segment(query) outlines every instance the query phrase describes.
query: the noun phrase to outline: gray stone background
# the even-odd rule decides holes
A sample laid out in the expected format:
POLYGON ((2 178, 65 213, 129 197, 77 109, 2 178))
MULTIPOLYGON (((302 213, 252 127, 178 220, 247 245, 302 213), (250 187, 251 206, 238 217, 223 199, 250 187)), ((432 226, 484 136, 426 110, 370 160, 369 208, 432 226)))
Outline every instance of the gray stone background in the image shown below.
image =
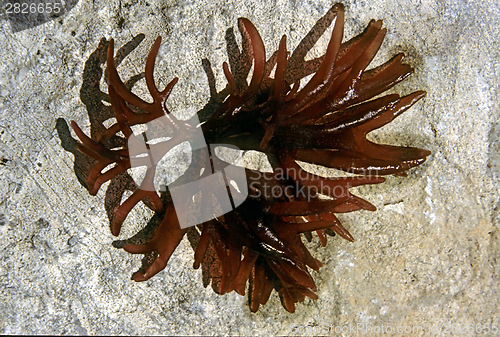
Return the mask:
MULTIPOLYGON (((186 239, 178 247, 166 269, 148 282, 134 283, 129 277, 140 265, 141 256, 133 256, 111 246, 113 240, 104 207, 104 188, 93 198, 76 179, 73 154, 63 149, 56 127, 56 119, 75 120, 88 133, 89 127, 87 110, 80 97, 84 64, 103 38, 115 38, 118 47, 142 32, 146 38, 125 60, 119 68, 122 78, 141 72, 152 41, 159 35, 164 36, 155 71, 161 87, 175 76, 181 78, 168 102, 174 114, 191 114, 203 107, 209 96, 207 81, 200 61, 207 57, 213 66, 219 88, 225 85, 221 65, 227 58, 224 34, 241 15, 250 19, 260 31, 269 53, 277 49, 279 38, 286 33, 290 51, 334 2, 326 1, 139 1, 83 1, 73 4, 62 17, 17 32, 4 15, 0 25, 0 334, 122 334, 233 335, 318 334, 311 327, 323 327, 319 334, 332 334, 344 327, 344 335, 373 334, 395 335, 398 327, 417 329, 404 335, 448 335, 443 327, 475 327, 458 335, 484 335, 486 325, 499 325, 499 204, 498 181, 500 173, 499 54, 500 4, 488 1, 396 0, 346 1, 345 39, 360 33, 371 18, 382 19, 389 32, 374 65, 403 50, 416 73, 394 89, 402 94, 421 89, 429 95, 391 124, 373 133, 372 138, 379 142, 425 148, 433 152, 425 164, 410 171, 407 178, 389 177, 384 184, 356 189, 359 194, 377 206, 377 212, 362 211, 339 216, 357 241, 351 244, 335 236, 323 249, 316 240, 307 245, 325 266, 313 274, 317 284, 319 299, 298 304, 294 315, 284 311, 275 292, 256 315, 249 311, 246 298, 234 293, 219 296, 209 287, 203 289, 200 270, 192 270, 193 251, 186 239), (345 329, 356 326, 363 328, 357 332, 345 329)), ((149 220, 152 211, 138 206, 125 224, 120 239, 133 235, 149 220)), ((314 52, 324 52, 327 40, 323 37, 314 52)))

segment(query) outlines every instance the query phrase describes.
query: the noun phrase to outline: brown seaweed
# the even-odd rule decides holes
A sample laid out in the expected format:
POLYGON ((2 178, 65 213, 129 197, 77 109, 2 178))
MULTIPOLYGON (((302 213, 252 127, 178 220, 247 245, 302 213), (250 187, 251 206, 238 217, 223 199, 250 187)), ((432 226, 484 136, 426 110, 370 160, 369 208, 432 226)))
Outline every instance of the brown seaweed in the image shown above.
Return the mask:
MULTIPOLYGON (((207 113, 200 114, 201 126, 194 126, 177 118, 168 111, 165 103, 176 82, 176 77, 161 91, 157 88, 153 76, 155 60, 161 43, 160 37, 153 44, 145 65, 145 81, 154 102, 149 103, 134 94, 121 80, 114 63, 114 41, 109 42, 107 57, 109 96, 116 120, 98 139, 91 139, 72 121, 72 126, 81 143, 77 145, 79 150, 97 161, 88 175, 86 183, 91 194, 95 195, 102 184, 127 171, 131 166, 128 146, 113 148, 108 141, 114 137, 123 138, 123 145, 132 134, 132 127, 166 116, 173 132, 171 138, 156 149, 165 153, 176 144, 187 139, 194 127, 201 127, 207 144, 232 144, 243 150, 261 151, 266 154, 273 168, 271 173, 246 169, 249 197, 231 212, 190 229, 181 229, 169 191, 161 195, 152 189, 156 166, 149 166, 142 184, 115 210, 112 219, 112 233, 117 236, 126 217, 138 202, 147 201, 160 217, 160 223, 144 244, 135 244, 135 240, 126 240, 118 245, 131 254, 147 254, 143 266, 132 278, 136 281, 145 281, 164 269, 170 257, 186 233, 195 237, 194 269, 204 266, 219 276, 211 278, 219 295, 233 291, 243 295, 249 282, 249 302, 252 313, 267 302, 273 289, 277 290, 286 310, 294 312, 296 303, 308 298, 316 299, 316 286, 309 270, 318 270, 323 264, 313 257, 302 241, 302 233, 309 239, 315 231, 322 245, 326 245, 326 234, 339 236, 350 241, 355 240, 334 214, 366 209, 374 212, 375 206, 350 192, 349 187, 384 182, 382 175, 395 174, 403 175, 406 170, 423 163, 431 152, 421 149, 377 144, 365 139, 368 133, 390 122, 422 98, 426 92, 419 91, 403 97, 395 94, 374 98, 409 76, 414 69, 403 63, 403 55, 399 54, 381 66, 366 70, 380 47, 386 33, 381 21, 371 21, 363 33, 343 44, 344 6, 337 3, 292 53, 287 51, 286 35, 281 39, 278 50, 267 60, 264 44, 255 26, 246 18, 239 19, 238 26, 242 36, 243 47, 230 64, 224 63, 223 68, 228 84, 218 107, 207 113), (325 55, 317 59, 306 61, 304 56, 335 17, 335 24, 325 55), (350 177, 326 178, 307 172, 298 165, 297 160, 358 174, 350 177), (299 81, 311 74, 311 78, 302 88, 299 81), (245 80, 254 64, 250 84, 245 80), (269 77, 274 68, 274 78, 269 77)), ((210 164, 202 160, 193 160, 180 182, 210 164)), ((210 161, 217 159, 211 153, 210 161)))

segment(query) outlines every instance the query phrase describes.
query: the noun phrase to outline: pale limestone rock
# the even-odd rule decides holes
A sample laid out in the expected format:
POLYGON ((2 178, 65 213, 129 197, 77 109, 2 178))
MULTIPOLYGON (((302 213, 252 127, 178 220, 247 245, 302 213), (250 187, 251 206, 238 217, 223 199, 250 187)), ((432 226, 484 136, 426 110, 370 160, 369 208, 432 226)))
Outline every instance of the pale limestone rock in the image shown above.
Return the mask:
MULTIPOLYGON (((268 54, 276 49, 281 35, 287 34, 291 50, 333 3, 322 1, 155 1, 138 4, 134 1, 81 1, 61 18, 13 34, 7 21, 1 21, 0 42, 0 281, 0 331, 6 334, 149 334, 216 335, 334 334, 344 327, 344 335, 356 335, 354 327, 397 331, 397 327, 422 327, 425 335, 439 324, 499 324, 499 204, 498 181, 500 173, 499 152, 499 4, 482 0, 472 3, 429 0, 417 2, 346 1, 346 39, 361 32, 371 18, 382 19, 389 32, 374 65, 403 50, 416 73, 393 90, 404 93, 424 89, 428 96, 391 124, 371 135, 378 142, 427 148, 433 152, 425 164, 410 171, 407 178, 389 177, 384 184, 357 189, 360 194, 379 208, 373 213, 363 211, 339 216, 356 239, 355 244, 331 237, 325 249, 315 240, 308 245, 325 266, 313 274, 318 287, 319 300, 298 304, 294 315, 281 308, 276 292, 257 314, 250 313, 246 298, 233 293, 221 296, 202 286, 200 271, 191 269, 193 252, 186 239, 179 246, 166 269, 148 282, 134 283, 129 276, 139 267, 141 258, 111 247, 112 240, 104 205, 104 188, 93 198, 79 183, 73 168, 74 155, 63 149, 56 127, 56 119, 75 120, 88 133, 88 113, 79 95, 85 63, 103 38, 114 38, 119 47, 141 32, 146 38, 118 69, 123 79, 142 71, 151 43, 159 34, 164 37, 155 69, 161 87, 177 75, 180 79, 168 103, 174 114, 189 116, 204 106, 210 96, 201 61, 205 57, 211 62, 220 90, 225 84, 221 66, 227 58, 224 36, 228 28, 236 29, 237 17, 244 16, 254 22, 265 42, 268 54)), ((139 205, 126 222, 120 238, 130 237, 147 222, 152 212, 139 205)), ((327 39, 322 38, 315 52, 325 51, 327 39)))

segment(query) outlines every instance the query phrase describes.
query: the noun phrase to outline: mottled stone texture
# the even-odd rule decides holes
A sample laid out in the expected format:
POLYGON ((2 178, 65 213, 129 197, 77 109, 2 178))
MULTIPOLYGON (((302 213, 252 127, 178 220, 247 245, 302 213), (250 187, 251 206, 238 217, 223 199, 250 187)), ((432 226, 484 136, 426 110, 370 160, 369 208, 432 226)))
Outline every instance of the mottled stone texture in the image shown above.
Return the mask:
MULTIPOLYGON (((86 68, 101 39, 113 37, 119 47, 141 32, 146 38, 118 68, 124 79, 143 71, 144 59, 156 35, 164 36, 155 69, 160 88, 175 76, 181 78, 168 102, 172 112, 187 117, 203 107, 209 99, 207 79, 201 63, 204 58, 210 60, 219 88, 225 85, 221 64, 227 57, 225 38, 227 29, 236 29, 236 19, 243 15, 255 23, 269 51, 276 50, 281 35, 286 34, 291 50, 332 4, 326 1, 159 1, 136 5, 136 1, 81 1, 65 15, 32 28, 13 32, 8 21, 0 21, 0 332, 7 334, 234 334, 257 335, 292 334, 333 334, 343 327, 345 336, 377 329, 421 328, 426 335, 445 324, 484 328, 486 324, 499 324, 499 187, 500 167, 499 64, 500 5, 488 2, 399 1, 395 3, 377 0, 373 1, 346 1, 346 39, 359 33, 372 18, 382 19, 389 32, 373 65, 379 64, 398 52, 405 52, 416 73, 393 89, 403 94, 426 89, 427 97, 395 121, 370 135, 378 142, 426 148, 433 152, 426 163, 410 172, 407 178, 391 177, 382 185, 358 188, 359 194, 379 207, 375 213, 362 211, 339 216, 356 240, 355 244, 333 237, 323 249, 316 240, 307 245, 325 265, 314 274, 320 299, 298 304, 296 314, 288 314, 281 306, 276 294, 257 314, 250 314, 246 298, 233 293, 221 297, 202 285, 201 271, 191 270, 193 250, 185 238, 164 271, 146 283, 134 283, 129 277, 140 265, 141 258, 113 248, 104 202, 104 189, 94 198, 81 186, 79 170, 74 168, 76 152, 65 124, 74 119, 87 133, 90 129, 87 109, 100 105, 99 88, 82 88, 86 68)), ((149 220, 152 212, 142 205, 127 219, 119 239, 131 236, 149 220)), ((326 36, 315 49, 317 54, 325 50, 326 36)), ((248 159, 255 168, 259 159, 248 159)))

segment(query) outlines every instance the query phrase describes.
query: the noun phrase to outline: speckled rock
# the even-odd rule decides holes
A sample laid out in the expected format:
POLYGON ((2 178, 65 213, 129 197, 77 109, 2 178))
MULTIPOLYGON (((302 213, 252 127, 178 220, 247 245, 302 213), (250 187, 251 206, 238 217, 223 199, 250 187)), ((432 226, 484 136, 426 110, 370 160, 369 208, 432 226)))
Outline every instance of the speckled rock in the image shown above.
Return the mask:
MULTIPOLYGON (((325 1, 147 1, 95 1, 74 2, 67 13, 50 21, 16 32, 7 20, 0 21, 0 318, 0 332, 7 334, 50 334, 303 335, 411 334, 422 335, 451 332, 475 335, 500 326, 498 291, 500 264, 499 226, 500 128, 499 88, 500 62, 500 5, 482 0, 474 3, 430 0, 389 2, 383 1, 346 1, 346 39, 360 33, 371 18, 382 19, 389 32, 373 65, 379 64, 398 52, 405 52, 416 73, 392 90, 403 93, 426 89, 428 96, 391 124, 370 135, 377 142, 430 149, 432 154, 426 163, 410 171, 407 178, 390 176, 384 184, 356 188, 359 194, 377 206, 377 212, 360 211, 339 216, 356 240, 353 244, 334 237, 322 249, 316 239, 306 245, 325 266, 313 274, 317 284, 319 299, 298 304, 294 315, 284 311, 275 292, 267 305, 252 315, 245 298, 235 293, 220 296, 202 285, 201 271, 192 269, 193 251, 186 238, 176 250, 166 269, 148 282, 134 283, 129 277, 140 265, 141 258, 112 247, 113 240, 104 205, 104 188, 93 198, 82 186, 74 161, 79 154, 69 140, 68 122, 74 120, 89 132, 88 105, 101 104, 100 98, 81 89, 87 63, 103 38, 113 38, 120 47, 142 32, 145 40, 118 67, 123 79, 141 72, 152 41, 159 35, 164 36, 155 68, 160 88, 177 75, 180 79, 168 103, 174 115, 190 116, 205 105, 210 95, 201 59, 210 60, 219 90, 225 85, 221 64, 227 59, 225 35, 241 15, 252 20, 261 34, 268 51, 276 50, 280 37, 286 33, 291 50, 333 3, 325 1)), ((148 221, 153 212, 139 204, 126 221, 119 239, 132 236, 148 221)), ((325 35, 311 53, 324 52, 327 40, 325 35)), ((258 159, 248 159, 250 165, 259 166, 258 159)), ((99 90, 107 91, 103 80, 99 90)))

